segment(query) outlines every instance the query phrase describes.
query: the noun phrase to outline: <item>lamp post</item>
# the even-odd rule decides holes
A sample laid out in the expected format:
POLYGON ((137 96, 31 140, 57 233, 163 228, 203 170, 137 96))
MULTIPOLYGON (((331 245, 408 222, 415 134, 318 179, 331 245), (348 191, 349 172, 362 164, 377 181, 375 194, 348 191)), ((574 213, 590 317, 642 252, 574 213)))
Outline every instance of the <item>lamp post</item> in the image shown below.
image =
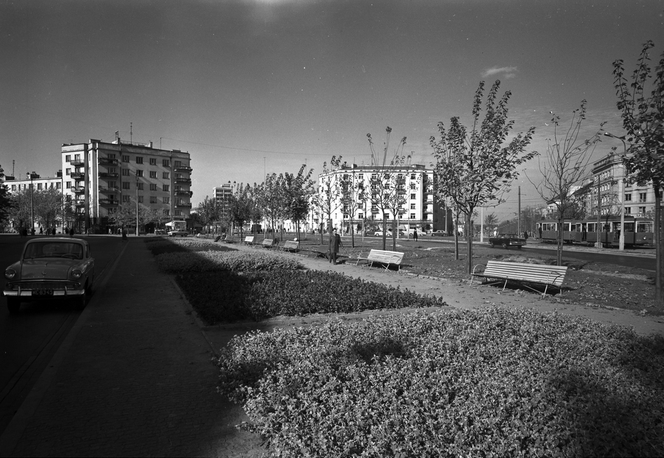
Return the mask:
MULTIPOLYGON (((624 190, 625 170, 623 164, 621 176, 619 182, 619 186, 621 209, 621 223, 619 239, 619 250, 624 250, 625 240, 624 231, 625 233, 625 223, 624 218, 625 218, 624 195, 624 190)), ((604 132, 605 136, 613 138, 620 140, 623 144, 624 148, 624 155, 627 152, 627 148, 624 136, 620 137, 614 135, 608 132, 604 132)))
POLYGON ((138 170, 134 173, 136 174, 135 179, 136 177, 136 224, 135 235, 139 237, 139 202, 138 197, 139 179, 138 170))
POLYGON ((38 177, 36 176, 38 176, 34 171, 28 173, 28 177, 30 180, 30 199, 31 207, 30 205, 31 223, 31 229, 30 231, 31 235, 34 228, 34 196, 33 179, 38 177))

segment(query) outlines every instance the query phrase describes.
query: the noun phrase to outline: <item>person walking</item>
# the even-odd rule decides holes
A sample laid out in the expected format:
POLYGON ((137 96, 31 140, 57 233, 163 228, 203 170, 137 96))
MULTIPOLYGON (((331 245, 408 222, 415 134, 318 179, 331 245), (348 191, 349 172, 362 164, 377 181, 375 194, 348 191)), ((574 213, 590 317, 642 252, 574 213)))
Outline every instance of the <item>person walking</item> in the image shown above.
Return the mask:
POLYGON ((337 256, 339 249, 342 244, 340 236, 337 231, 334 227, 332 236, 330 238, 329 246, 330 258, 329 256, 330 263, 337 264, 337 256))
POLYGON ((414 241, 417 242, 418 240, 418 234, 416 229, 414 229, 413 236, 414 241))

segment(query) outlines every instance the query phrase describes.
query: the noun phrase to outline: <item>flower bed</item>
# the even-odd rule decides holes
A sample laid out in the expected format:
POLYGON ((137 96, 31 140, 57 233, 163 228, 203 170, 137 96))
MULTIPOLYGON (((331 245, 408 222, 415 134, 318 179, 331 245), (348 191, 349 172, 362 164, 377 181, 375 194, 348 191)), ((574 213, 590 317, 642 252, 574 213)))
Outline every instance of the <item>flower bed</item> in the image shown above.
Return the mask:
POLYGON ((175 278, 190 302, 201 318, 209 324, 249 319, 257 321, 281 315, 293 316, 317 313, 346 313, 366 310, 440 306, 446 305, 441 298, 421 296, 411 292, 352 278, 336 273, 279 268, 267 271, 253 271, 238 273, 227 271, 203 271, 182 273, 175 278))
POLYGON ((265 252, 253 252, 239 251, 232 249, 226 249, 226 251, 218 251, 174 252, 160 254, 154 257, 159 268, 170 273, 221 271, 221 270, 238 272, 255 271, 295 270, 303 268, 297 260, 265 252))
POLYGON ((494 308, 489 310, 386 316, 358 323, 331 322, 323 326, 244 335, 234 338, 220 359, 220 391, 243 405, 251 420, 241 427, 264 436, 273 456, 373 456, 664 456, 664 337, 644 338, 624 329, 559 315, 494 308))

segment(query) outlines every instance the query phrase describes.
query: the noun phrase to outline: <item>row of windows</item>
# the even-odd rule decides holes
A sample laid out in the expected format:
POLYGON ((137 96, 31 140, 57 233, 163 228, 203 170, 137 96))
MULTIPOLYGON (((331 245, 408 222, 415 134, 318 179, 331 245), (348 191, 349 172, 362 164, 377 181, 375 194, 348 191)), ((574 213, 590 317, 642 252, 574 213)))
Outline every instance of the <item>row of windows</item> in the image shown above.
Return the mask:
MULTIPOLYGON (((54 189, 61 189, 61 182, 52 182, 50 183, 34 183, 34 185, 37 190, 54 189)), ((11 184, 11 191, 15 191, 23 189, 29 189, 29 184, 26 183, 22 185, 20 184, 11 184)))
MULTIPOLYGON (((156 196, 149 196, 149 203, 154 204, 158 203, 158 197, 156 196)), ((122 198, 122 202, 125 203, 131 202, 131 196, 127 195, 123 195, 122 198)), ((170 204, 170 198, 168 197, 162 197, 162 202, 160 203, 166 204, 170 204)), ((144 200, 144 196, 138 196, 138 202, 143 204, 144 200)))
MULTIPOLYGON (((122 182, 122 188, 127 190, 131 189, 131 182, 122 182)), ((150 183, 149 189, 152 191, 158 191, 158 185, 154 183, 150 183)), ((165 192, 170 192, 170 184, 163 184, 161 190, 165 192)), ((113 181, 108 182, 108 187, 112 189, 117 188, 117 182, 113 181)), ((72 182, 68 180, 65 184, 65 189, 72 189, 72 182)), ((144 183, 137 183, 137 190, 144 190, 144 183)), ((60 184, 57 182, 57 189, 60 189, 60 184)))
MULTIPOLYGON (((639 193, 639 199, 638 201, 644 203, 642 202, 647 202, 647 193, 643 192, 644 193, 639 193)), ((632 200, 632 194, 630 193, 626 193, 625 196, 625 201, 627 202, 631 202, 632 200)))

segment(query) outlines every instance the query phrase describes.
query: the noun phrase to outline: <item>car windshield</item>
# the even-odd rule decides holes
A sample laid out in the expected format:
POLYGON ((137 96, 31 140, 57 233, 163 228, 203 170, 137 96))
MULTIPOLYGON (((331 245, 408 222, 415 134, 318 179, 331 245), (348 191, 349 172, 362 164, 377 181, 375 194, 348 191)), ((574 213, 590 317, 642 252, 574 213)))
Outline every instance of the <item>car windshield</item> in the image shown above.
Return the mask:
POLYGON ((80 244, 65 242, 35 242, 37 243, 32 243, 27 246, 24 256, 25 259, 42 258, 58 258, 81 259, 83 258, 83 248, 80 244))

